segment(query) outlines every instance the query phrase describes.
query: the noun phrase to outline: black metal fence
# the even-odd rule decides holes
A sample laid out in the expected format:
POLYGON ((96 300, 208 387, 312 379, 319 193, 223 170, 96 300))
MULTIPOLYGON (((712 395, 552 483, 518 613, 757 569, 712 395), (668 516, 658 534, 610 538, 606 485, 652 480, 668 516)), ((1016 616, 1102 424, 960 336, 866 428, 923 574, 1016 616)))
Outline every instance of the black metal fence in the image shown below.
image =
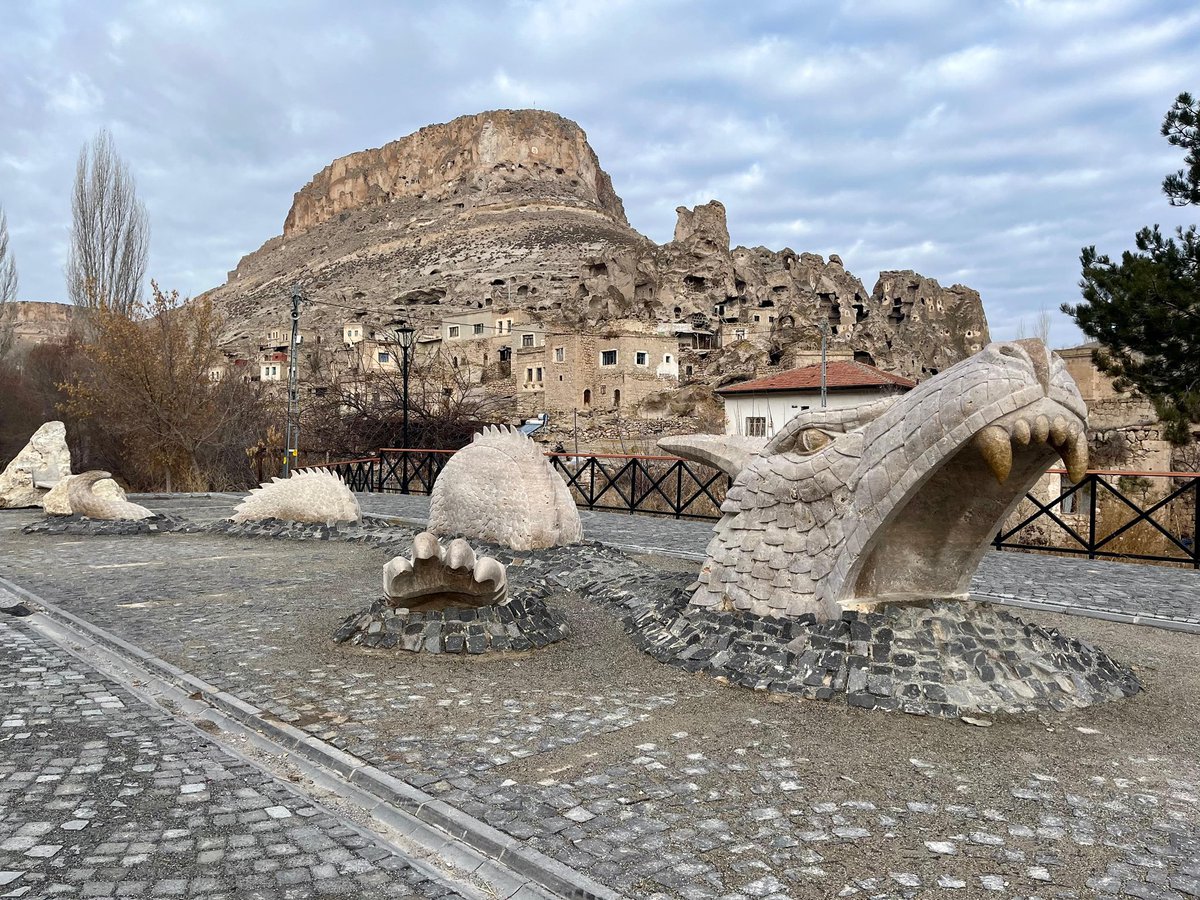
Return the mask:
MULTIPOLYGON (((1200 531, 1200 473, 1094 471, 1047 501, 1028 493, 1017 513, 1005 524, 992 543, 996 548, 1061 553, 1096 559, 1128 559, 1181 564, 1200 569, 1200 548, 1196 542, 1200 531)), ((1051 470, 1051 474, 1064 474, 1059 470, 1051 470)))
MULTIPOLYGON (((992 542, 996 549, 1048 552, 1084 556, 1090 559, 1128 559, 1178 564, 1200 569, 1197 536, 1200 532, 1200 473, 1180 473, 1093 471, 1077 484, 1069 486, 1051 499, 1040 499, 1031 492, 992 542)), ((606 454, 546 454, 553 466, 563 477, 578 505, 584 508, 716 520, 731 480, 722 471, 674 457, 606 454)), ((355 491, 428 494, 454 450, 380 449, 377 456, 327 464, 355 491)))

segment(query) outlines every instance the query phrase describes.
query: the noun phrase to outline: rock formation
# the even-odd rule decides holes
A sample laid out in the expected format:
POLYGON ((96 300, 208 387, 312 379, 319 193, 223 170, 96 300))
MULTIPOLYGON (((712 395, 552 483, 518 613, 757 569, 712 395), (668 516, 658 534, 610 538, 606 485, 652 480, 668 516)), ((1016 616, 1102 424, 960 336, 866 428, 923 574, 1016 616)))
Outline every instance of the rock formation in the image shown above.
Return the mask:
POLYGON ((1061 455, 1073 481, 1082 478, 1087 468, 1086 408, 1063 363, 1037 340, 994 344, 897 398, 848 409, 813 410, 798 414, 757 453, 742 440, 704 435, 661 440, 664 450, 723 467, 733 478, 691 601, 701 607, 771 616, 814 616, 819 620, 837 620, 846 609, 867 609, 889 604, 965 598, 971 577, 997 529, 1049 465, 1061 455), (723 459, 720 444, 731 444, 723 459))
POLYGON ((71 466, 70 452, 67 446, 65 425, 57 420, 44 424, 33 434, 25 446, 0 474, 0 508, 41 507, 43 498, 50 488, 62 478, 70 474, 71 466))
POLYGON ((139 520, 154 517, 155 513, 146 508, 123 499, 110 499, 93 493, 93 486, 99 482, 111 478, 111 473, 95 470, 72 476, 67 487, 67 495, 71 511, 75 514, 96 520, 139 520))
POLYGON ((461 535, 519 550, 539 549, 579 543, 582 539, 582 525, 572 495, 560 475, 552 468, 537 444, 515 429, 489 427, 474 436, 472 443, 452 456, 435 482, 430 498, 429 531, 443 535, 461 535))
POLYGON ((296 522, 333 524, 343 522, 361 522, 362 514, 357 500, 338 475, 325 469, 307 469, 295 472, 290 478, 275 478, 255 489, 236 507, 231 519, 235 522, 243 522, 273 519, 296 522))
MULTIPOLYGON (((81 475, 66 475, 42 497, 42 506, 47 515, 67 516, 73 513, 69 497, 69 485, 81 475)), ((91 494, 101 500, 127 502, 127 497, 123 489, 111 477, 95 481, 91 487, 91 494)))
POLYGON ((228 347, 251 352, 263 330, 283 323, 291 284, 302 283, 310 297, 360 309, 360 313, 315 304, 305 310, 305 326, 340 340, 340 326, 350 317, 379 329, 402 317, 430 327, 446 315, 482 308, 525 309, 543 322, 575 328, 617 319, 640 319, 649 325, 683 322, 703 331, 723 330, 726 347, 690 359, 693 379, 714 385, 773 366, 789 366, 819 343, 818 324, 828 323, 833 347, 854 351, 865 361, 920 380, 979 350, 989 339, 979 294, 963 286, 945 287, 911 271, 884 271, 871 292, 833 256, 730 246, 724 206, 716 202, 680 210, 673 241, 659 246, 629 227, 620 200, 578 125, 548 111, 501 109, 430 126, 398 141, 336 160, 297 193, 282 233, 243 259, 211 297, 233 323, 223 339, 228 347))

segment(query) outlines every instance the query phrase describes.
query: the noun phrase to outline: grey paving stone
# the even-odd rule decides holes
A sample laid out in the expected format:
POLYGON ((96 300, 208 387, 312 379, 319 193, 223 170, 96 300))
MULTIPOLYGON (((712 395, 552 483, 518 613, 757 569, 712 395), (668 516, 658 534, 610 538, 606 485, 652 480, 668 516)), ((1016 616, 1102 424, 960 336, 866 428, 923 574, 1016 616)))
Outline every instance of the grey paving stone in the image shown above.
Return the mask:
MULTIPOLYGON (((244 879, 261 861, 300 853, 291 843, 276 843, 242 826, 221 820, 220 812, 246 799, 260 800, 277 813, 308 804, 263 772, 230 756, 165 713, 151 709, 15 619, 0 620, 0 858, 0 896, 181 897, 243 896, 244 879), (211 848, 228 844, 243 848, 235 854, 211 848), (204 789, 185 794, 190 784, 204 789)), ((369 843, 332 814, 316 810, 294 839, 343 849, 341 871, 385 875, 378 863, 387 858, 399 863, 385 870, 392 896, 444 896, 443 889, 410 868, 388 848, 369 843)), ((307 864, 288 869, 254 896, 285 898, 287 885, 305 883, 328 875, 320 862, 310 856, 307 864)))

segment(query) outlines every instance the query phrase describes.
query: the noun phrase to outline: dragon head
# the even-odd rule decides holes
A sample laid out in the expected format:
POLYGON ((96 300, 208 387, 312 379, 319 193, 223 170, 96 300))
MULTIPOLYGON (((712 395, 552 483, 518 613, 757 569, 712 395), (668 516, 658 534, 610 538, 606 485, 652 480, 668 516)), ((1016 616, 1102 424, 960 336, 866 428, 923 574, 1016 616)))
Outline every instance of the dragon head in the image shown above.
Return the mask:
POLYGON ((849 409, 808 411, 792 419, 768 442, 751 443, 743 438, 698 435, 663 439, 658 444, 669 452, 725 469, 733 478, 691 602, 704 606, 776 616, 814 615, 819 619, 835 618, 844 610, 887 604, 966 597, 970 580, 997 529, 1044 471, 1060 456, 1074 481, 1087 471, 1086 407, 1065 365, 1038 340, 994 343, 901 396, 849 409))

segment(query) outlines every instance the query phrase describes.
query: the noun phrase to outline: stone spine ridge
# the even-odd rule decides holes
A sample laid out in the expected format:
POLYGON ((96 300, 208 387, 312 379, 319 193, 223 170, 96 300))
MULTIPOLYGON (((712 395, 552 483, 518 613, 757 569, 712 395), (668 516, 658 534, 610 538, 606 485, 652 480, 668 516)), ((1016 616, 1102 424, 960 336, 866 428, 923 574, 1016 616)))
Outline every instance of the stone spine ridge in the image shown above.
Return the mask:
POLYGON ((443 535, 460 535, 521 550, 538 549, 582 542, 582 525, 569 488, 543 455, 541 448, 521 431, 505 426, 488 426, 474 437, 471 444, 451 456, 431 491, 429 531, 443 535))
POLYGON ((277 477, 255 489, 237 506, 231 519, 235 522, 245 522, 269 519, 309 523, 356 523, 361 521, 362 513, 357 500, 338 475, 326 469, 307 469, 298 471, 287 479, 277 477))

